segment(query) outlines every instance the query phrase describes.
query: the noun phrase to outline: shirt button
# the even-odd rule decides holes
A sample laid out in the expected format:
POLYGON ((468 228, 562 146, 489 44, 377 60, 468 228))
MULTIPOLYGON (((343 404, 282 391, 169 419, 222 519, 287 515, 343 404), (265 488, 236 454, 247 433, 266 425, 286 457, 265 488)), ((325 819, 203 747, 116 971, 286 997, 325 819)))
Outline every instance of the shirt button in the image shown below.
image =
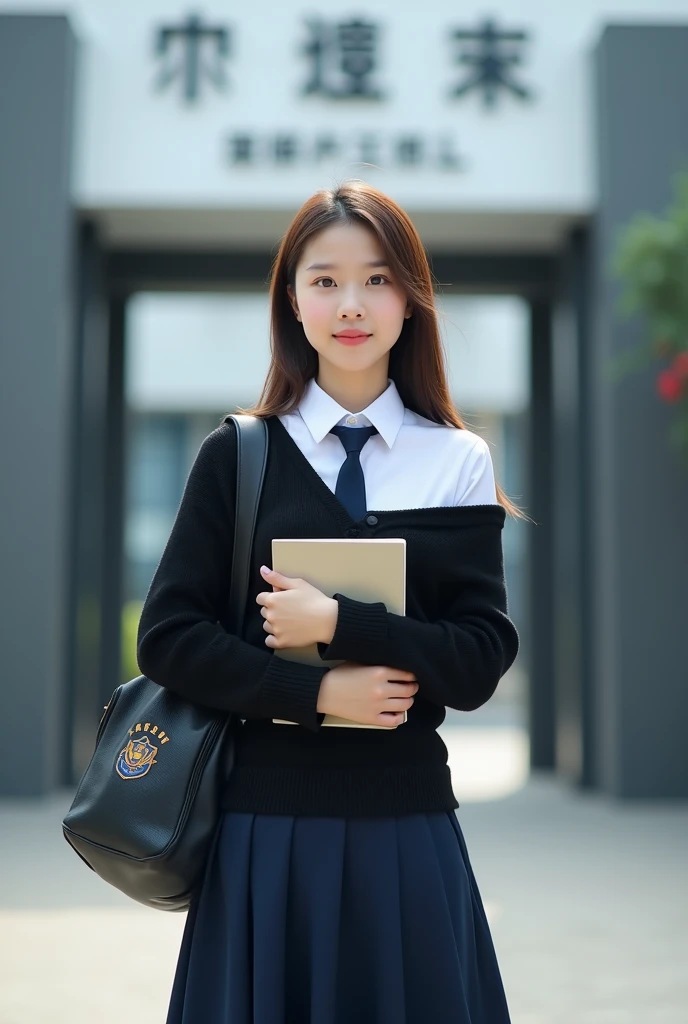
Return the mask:
POLYGON ((378 518, 374 515, 371 514, 366 517, 366 523, 371 526, 375 526, 378 522, 378 518))
POLYGON ((356 528, 347 529, 346 536, 350 538, 356 538, 360 536, 360 529, 356 528))
POLYGON ((352 426, 357 424, 357 418, 354 416, 349 416, 346 421, 348 425, 352 425, 352 426))

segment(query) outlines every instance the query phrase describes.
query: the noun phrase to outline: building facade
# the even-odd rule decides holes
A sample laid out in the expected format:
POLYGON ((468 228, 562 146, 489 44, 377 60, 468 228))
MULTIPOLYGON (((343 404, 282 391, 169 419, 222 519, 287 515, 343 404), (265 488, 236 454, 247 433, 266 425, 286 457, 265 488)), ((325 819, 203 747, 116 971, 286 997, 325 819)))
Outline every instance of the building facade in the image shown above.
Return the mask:
MULTIPOLYGON (((627 0, 621 12, 610 3, 584 0, 567 10, 536 0, 487 9, 432 0, 419 11, 381 0, 361 11, 344 4, 317 16, 299 4, 260 0, 247 9, 209 2, 198 15, 157 0, 117 4, 100 0, 34 5, 0 2, 0 324, 3 497, 0 512, 4 573, 2 717, 7 755, 0 773, 0 793, 39 795, 74 779, 88 755, 101 708, 121 678, 120 611, 124 595, 127 344, 146 293, 234 293, 234 323, 251 294, 264 293, 276 244, 295 210, 314 190, 346 177, 363 177, 391 194, 407 209, 423 236, 443 300, 494 294, 519 301, 527 314, 527 409, 505 390, 495 415, 521 417, 528 457, 522 497, 504 481, 536 522, 528 527, 528 701, 532 764, 617 798, 688 796, 688 679, 681 633, 688 616, 688 476, 666 440, 669 411, 658 402, 648 372, 613 384, 607 373, 609 360, 639 337, 643 324, 621 319, 609 262, 619 229, 640 209, 659 213, 671 199, 671 176, 688 164, 688 18, 684 2, 627 0)), ((251 399, 265 340, 255 335, 254 361, 228 375, 221 410, 251 399)), ((176 494, 188 461, 159 460, 164 430, 147 439, 149 466, 167 465, 167 478, 145 478, 151 492, 176 494)), ((480 414, 490 400, 469 398, 469 369, 457 385, 457 401, 480 414)))

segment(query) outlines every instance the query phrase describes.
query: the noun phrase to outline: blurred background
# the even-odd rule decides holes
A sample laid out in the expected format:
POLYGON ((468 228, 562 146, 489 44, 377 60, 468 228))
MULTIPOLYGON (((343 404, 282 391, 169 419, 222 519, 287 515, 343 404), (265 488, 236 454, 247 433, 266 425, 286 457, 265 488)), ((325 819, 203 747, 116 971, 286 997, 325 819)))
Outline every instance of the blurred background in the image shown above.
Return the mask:
POLYGON ((449 711, 443 727, 462 821, 494 936, 515 1024, 683 1024, 688 1018, 688 748, 687 588, 688 458, 679 445, 688 407, 688 370, 682 378, 669 361, 688 346, 688 213, 668 214, 676 175, 688 172, 688 0, 582 0, 570 7, 534 0, 489 5, 430 0, 421 9, 387 0, 316 7, 293 0, 186 6, 164 0, 83 0, 73 3, 0 1, 0 374, 2 609, 0 808, 0 1023, 114 1021, 133 1007, 162 1023, 184 918, 134 906, 89 873, 63 841, 59 824, 93 749, 97 721, 115 686, 137 674, 135 640, 140 610, 200 443, 226 413, 257 399, 269 360, 267 292, 272 258, 294 212, 315 189, 360 177, 391 194, 413 217, 431 260, 454 401, 469 426, 490 442, 497 479, 532 521, 506 519, 503 544, 510 611, 522 637, 519 656, 486 706, 471 714, 449 711), (627 280, 613 268, 615 254, 641 216, 656 218, 626 260, 627 280), (622 288, 635 284, 640 299, 631 318, 621 311, 622 288), (612 373, 621 358, 634 373, 612 373))

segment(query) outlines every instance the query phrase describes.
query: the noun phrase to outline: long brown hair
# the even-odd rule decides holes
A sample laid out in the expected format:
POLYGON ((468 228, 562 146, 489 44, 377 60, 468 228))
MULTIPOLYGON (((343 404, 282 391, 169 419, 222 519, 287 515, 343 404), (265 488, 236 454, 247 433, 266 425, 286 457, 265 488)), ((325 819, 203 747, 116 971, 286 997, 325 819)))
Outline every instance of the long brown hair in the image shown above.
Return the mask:
MULTIPOLYGON (((296 268, 305 246, 315 234, 335 223, 361 223, 375 234, 390 266, 413 309, 390 353, 388 376, 393 380, 405 406, 429 420, 462 429, 467 429, 450 396, 443 348, 439 331, 431 272, 425 250, 417 231, 405 211, 388 196, 365 181, 347 180, 336 188, 319 190, 299 208, 283 238, 273 264, 270 289, 271 323, 270 339, 271 361, 260 398, 254 407, 238 410, 256 416, 267 417, 289 413, 300 403, 308 382, 318 374, 318 354, 308 341, 289 301, 287 284, 294 288, 296 268)), ((496 484, 497 501, 514 517, 528 518, 505 494, 496 484)))

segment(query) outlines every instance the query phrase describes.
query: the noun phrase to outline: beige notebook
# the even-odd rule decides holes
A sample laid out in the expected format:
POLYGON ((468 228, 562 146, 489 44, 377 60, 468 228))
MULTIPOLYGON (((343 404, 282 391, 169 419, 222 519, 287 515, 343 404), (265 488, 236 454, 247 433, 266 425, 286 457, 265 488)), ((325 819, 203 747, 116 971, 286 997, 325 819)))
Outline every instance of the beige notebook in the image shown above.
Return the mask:
MULTIPOLYGON (((406 541, 402 538, 369 539, 334 538, 330 539, 272 539, 273 569, 287 576, 304 579, 331 598, 336 592, 364 602, 384 602, 388 611, 401 615, 405 614, 406 590, 406 541)), ((333 667, 343 662, 321 660, 316 643, 307 647, 276 649, 275 654, 286 659, 321 666, 333 667)), ((322 726, 330 726, 383 729, 382 725, 367 725, 333 715, 325 715, 322 726)), ((273 719, 277 724, 297 724, 286 720, 273 719)), ((408 719, 405 711, 403 721, 408 719)))

